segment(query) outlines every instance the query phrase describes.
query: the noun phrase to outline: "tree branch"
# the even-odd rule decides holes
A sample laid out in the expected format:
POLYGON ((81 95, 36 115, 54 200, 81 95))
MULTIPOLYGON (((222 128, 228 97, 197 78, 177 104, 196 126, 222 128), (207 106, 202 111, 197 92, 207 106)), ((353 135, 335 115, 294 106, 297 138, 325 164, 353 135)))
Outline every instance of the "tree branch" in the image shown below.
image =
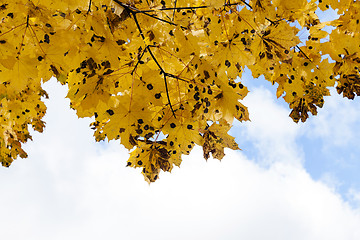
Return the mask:
MULTIPOLYGON (((177 10, 191 10, 202 9, 211 7, 212 6, 204 5, 203 6, 191 7, 176 7, 176 6, 172 8, 168 8, 154 9, 146 10, 140 12, 153 12, 160 11, 177 10)), ((233 3, 225 3, 223 7, 230 6, 238 5, 244 2, 242 0, 241 2, 233 3)))
MULTIPOLYGON (((166 78, 168 74, 167 74, 161 66, 152 52, 149 45, 147 45, 144 51, 147 49, 152 58, 160 70, 163 75, 164 79, 166 92, 169 105, 174 117, 175 118, 176 118, 174 109, 173 109, 169 95, 169 91, 167 82, 166 78)), ((128 11, 132 14, 136 25, 139 31, 141 36, 145 43, 145 37, 136 16, 136 13, 132 11, 132 9, 126 7, 128 11)))
MULTIPOLYGON (((178 26, 178 25, 174 23, 158 17, 147 13, 151 11, 142 11, 130 5, 123 3, 118 0, 114 0, 116 3, 130 11, 133 15, 139 13, 143 14, 147 16, 155 19, 166 23, 174 26, 178 26)), ((180 27, 183 28, 185 27, 180 27)), ((153 10, 152 12, 154 12, 153 10)))
MULTIPOLYGON (((132 14, 140 13, 152 18, 153 18, 171 25, 175 26, 179 26, 179 25, 167 20, 160 18, 155 15, 147 14, 150 12, 163 11, 174 10, 173 15, 175 15, 175 11, 178 10, 191 10, 208 8, 211 7, 207 5, 194 7, 180 7, 166 8, 156 9, 144 10, 140 10, 132 6, 125 3, 123 3, 118 0, 115 0, 113 1, 123 7, 132 12, 132 14)), ((241 3, 239 2, 235 3, 226 3, 225 2, 224 7, 229 6, 239 5, 241 3)), ((188 28, 180 25, 180 26, 182 29, 186 29, 188 28)), ((246 4, 248 4, 244 1, 241 2, 246 4)), ((175 1, 175 5, 176 7, 176 3, 175 1)))

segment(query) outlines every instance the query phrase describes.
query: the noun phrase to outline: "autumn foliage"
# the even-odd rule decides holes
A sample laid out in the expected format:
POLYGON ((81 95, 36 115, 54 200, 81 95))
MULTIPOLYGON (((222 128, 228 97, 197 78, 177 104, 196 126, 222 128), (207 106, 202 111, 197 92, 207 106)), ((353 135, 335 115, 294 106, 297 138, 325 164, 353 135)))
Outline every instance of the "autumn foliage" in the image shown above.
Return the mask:
POLYGON ((160 170, 169 171, 175 166, 180 166, 182 155, 189 154, 195 145, 203 146, 205 159, 212 157, 220 159, 224 156, 224 148, 238 149, 238 145, 228 133, 234 120, 241 121, 249 120, 247 108, 240 102, 249 92, 240 80, 245 67, 250 69, 254 77, 264 76, 266 80, 277 86, 277 97, 283 97, 291 109, 290 117, 296 122, 306 120, 310 114, 316 115, 318 107, 322 107, 331 87, 335 86, 339 94, 351 99, 360 93, 359 57, 360 47, 360 2, 347 0, 291 0, 241 0, 235 1, 213 0, 208 1, 194 0, 61 0, 0 0, 0 162, 7 167, 18 157, 28 157, 21 145, 31 138, 28 127, 42 133, 45 124, 42 119, 47 109, 42 99, 48 95, 42 88, 42 84, 54 76, 59 82, 68 86, 69 90, 67 96, 79 117, 95 117, 91 125, 96 141, 120 139, 122 145, 131 151, 127 166, 141 168, 146 181, 153 182, 158 178, 160 170), (328 22, 321 22, 316 13, 330 9, 337 9, 339 19, 328 22), (298 31, 306 32, 309 37, 301 42, 298 31))

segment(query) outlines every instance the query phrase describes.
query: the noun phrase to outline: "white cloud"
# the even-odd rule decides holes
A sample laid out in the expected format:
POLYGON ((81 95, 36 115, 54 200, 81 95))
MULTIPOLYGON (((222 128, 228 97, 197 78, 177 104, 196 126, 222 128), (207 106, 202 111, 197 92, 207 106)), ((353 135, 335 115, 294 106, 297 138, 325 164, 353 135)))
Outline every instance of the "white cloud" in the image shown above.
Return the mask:
POLYGON ((310 120, 308 124, 311 125, 305 130, 307 130, 306 134, 317 137, 324 138, 328 139, 328 146, 345 146, 353 142, 357 142, 357 138, 360 128, 357 123, 360 118, 360 105, 358 99, 350 100, 339 95, 338 95, 334 89, 332 89, 330 97, 326 97, 324 107, 323 109, 319 109, 319 113, 317 116, 310 120))
MULTIPOLYGON (((271 162, 266 169, 247 159, 242 152, 228 151, 226 156, 221 162, 211 159, 207 162, 203 159, 200 149, 195 149, 193 153, 184 159, 181 169, 175 168, 171 174, 163 173, 158 181, 150 186, 143 180, 138 170, 126 168, 125 164, 128 154, 116 141, 105 145, 96 144, 92 139, 87 120, 77 120, 73 112, 65 111, 61 100, 57 99, 49 106, 47 129, 44 134, 34 136, 34 142, 27 145, 30 158, 26 160, 17 160, 10 169, 0 168, 0 237, 7 240, 78 239, 257 239, 297 240, 339 239, 356 240, 360 238, 360 214, 351 208, 330 188, 321 182, 313 180, 300 164, 293 164, 301 159, 294 140, 299 131, 278 115, 286 115, 283 110, 272 103, 259 102, 253 103, 255 108, 262 105, 263 109, 252 116, 254 127, 249 127, 249 136, 264 146, 261 154, 265 161, 271 162), (273 124, 271 130, 266 124, 265 118, 273 124), (285 156, 289 161, 280 161, 285 156), (285 147, 278 149, 283 143, 285 147)), ((254 96, 265 96, 262 100, 268 100, 268 92, 260 89, 254 96)))
POLYGON ((278 104, 276 97, 272 95, 270 91, 262 87, 253 89, 244 100, 244 104, 249 108, 250 117, 251 121, 241 125, 247 126, 242 134, 242 136, 255 144, 260 154, 261 162, 266 164, 270 164, 274 162, 281 161, 291 162, 294 164, 300 164, 303 155, 302 150, 298 148, 295 142, 296 138, 299 134, 300 125, 294 123, 289 116, 289 109, 286 109, 278 104))

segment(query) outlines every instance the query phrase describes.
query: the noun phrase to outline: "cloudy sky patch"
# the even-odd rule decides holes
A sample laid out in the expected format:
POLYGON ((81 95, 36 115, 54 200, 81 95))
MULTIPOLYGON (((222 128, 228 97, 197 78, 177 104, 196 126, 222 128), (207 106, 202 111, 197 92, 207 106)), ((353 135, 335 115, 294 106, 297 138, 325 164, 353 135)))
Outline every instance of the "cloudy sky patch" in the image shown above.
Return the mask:
MULTIPOLYGON (((205 162, 200 148, 195 148, 191 155, 184 158, 181 168, 174 168, 173 173, 162 173, 159 180, 149 186, 143 179, 139 170, 125 167, 128 153, 118 142, 94 143, 88 119, 77 119, 74 112, 68 109, 68 102, 64 99, 65 89, 51 83, 46 85, 52 99, 48 101, 47 126, 44 134, 34 134, 34 141, 26 145, 30 158, 16 160, 9 169, 0 168, 0 206, 0 226, 2 238, 10 240, 33 239, 151 239, 305 239, 360 239, 360 214, 357 206, 349 203, 348 199, 359 200, 357 187, 347 188, 347 197, 321 179, 311 175, 311 157, 304 142, 311 137, 316 137, 320 149, 326 149, 325 144, 342 146, 326 140, 338 136, 327 130, 310 131, 318 126, 315 121, 308 124, 294 124, 288 117, 288 109, 276 102, 270 90, 262 87, 254 88, 245 103, 250 107, 252 122, 236 125, 233 130, 243 151, 229 151, 222 161, 211 159, 205 162)), ((338 119, 330 114, 333 103, 336 110, 336 103, 329 102, 329 110, 316 118, 328 125, 327 119, 338 119)), ((357 106, 350 104, 345 106, 357 118, 357 106)), ((344 121, 342 126, 345 130, 359 121, 344 121)), ((327 168, 325 172, 331 172, 337 179, 342 177, 333 169, 327 168)), ((336 148, 337 154, 343 154, 341 148, 336 148)))

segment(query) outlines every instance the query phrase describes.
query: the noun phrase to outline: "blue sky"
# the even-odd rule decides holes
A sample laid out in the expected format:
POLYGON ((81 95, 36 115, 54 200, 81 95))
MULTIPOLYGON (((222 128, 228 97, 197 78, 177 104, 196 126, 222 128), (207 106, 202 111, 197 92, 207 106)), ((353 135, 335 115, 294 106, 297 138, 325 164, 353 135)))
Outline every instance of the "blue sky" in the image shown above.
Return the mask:
MULTIPOLYGON (((359 99, 351 100, 344 98, 336 93, 335 89, 331 89, 331 96, 325 97, 325 104, 323 108, 318 110, 318 116, 312 116, 304 123, 293 123, 289 120, 286 124, 293 125, 297 130, 293 140, 298 156, 301 160, 303 166, 313 179, 323 181, 333 188, 347 201, 355 207, 359 204, 352 196, 354 191, 360 191, 360 178, 358 173, 360 170, 360 149, 358 146, 358 139, 360 135, 360 127, 359 123, 360 113, 360 104, 359 99)), ((248 73, 242 79, 251 91, 252 89, 256 92, 248 94, 253 97, 259 91, 269 94, 268 99, 285 111, 284 114, 289 114, 290 112, 288 105, 282 98, 276 99, 276 87, 263 79, 252 79, 248 73)), ((248 134, 248 127, 238 123, 238 128, 232 131, 238 142, 244 149, 244 154, 251 159, 252 158, 256 161, 262 163, 262 157, 257 154, 260 151, 259 140, 247 136, 248 134)), ((250 104, 250 111, 253 110, 257 114, 258 109, 252 109, 250 104)), ((267 109, 265 102, 263 108, 267 109)), ((253 122, 245 123, 251 125, 253 122)))
MULTIPOLYGON (((358 172, 360 171, 358 139, 360 131, 359 119, 360 115, 360 104, 359 99, 351 100, 344 98, 336 93, 335 89, 331 89, 331 96, 325 97, 325 104, 323 108, 318 110, 318 116, 312 116, 304 123, 293 123, 298 129, 295 139, 299 155, 301 155, 304 167, 314 179, 324 181, 333 186, 341 196, 352 204, 357 204, 348 193, 360 190, 360 179, 358 172)), ((276 99, 276 87, 262 78, 258 79, 251 78, 250 74, 246 73, 242 80, 251 89, 257 91, 262 90, 270 94, 269 98, 289 114, 290 112, 288 105, 282 98, 276 99)), ((237 138, 239 144, 244 146, 244 152, 249 157, 259 151, 256 141, 246 138, 246 128, 239 124, 238 126, 245 129, 245 134, 236 135, 241 131, 235 130, 232 132, 237 138)), ((258 156, 254 158, 261 162, 258 156)))

